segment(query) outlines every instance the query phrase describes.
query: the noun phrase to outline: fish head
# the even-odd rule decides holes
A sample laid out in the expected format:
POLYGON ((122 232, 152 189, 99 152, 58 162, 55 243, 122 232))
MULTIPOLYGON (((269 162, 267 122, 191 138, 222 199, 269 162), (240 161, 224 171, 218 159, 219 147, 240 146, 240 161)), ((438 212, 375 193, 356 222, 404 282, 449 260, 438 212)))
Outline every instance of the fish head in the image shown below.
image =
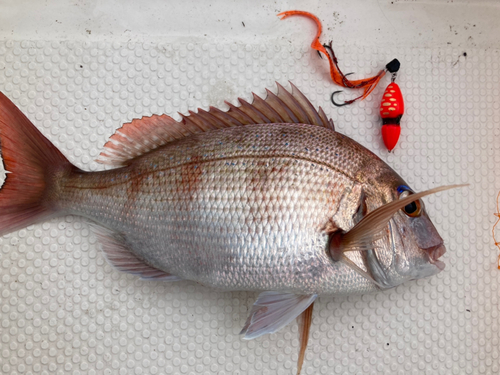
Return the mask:
MULTIPOLYGON (((439 273, 446 265, 438 259, 446 252, 443 240, 426 212, 424 202, 420 198, 398 210, 391 218, 382 236, 374 242, 373 250, 369 250, 366 257, 367 267, 375 281, 387 288, 394 287, 406 281, 428 277, 439 273)), ((404 183, 399 182, 396 186, 385 190, 384 202, 388 202, 405 198, 415 193, 404 183)))
MULTIPOLYGON (((395 225, 390 225, 390 230, 395 232, 392 237, 399 236, 401 243, 401 247, 395 251, 395 266, 398 274, 415 279, 421 278, 433 275, 438 273, 445 268, 445 264, 438 259, 447 252, 443 240, 426 212, 424 202, 420 199, 406 206, 398 212, 393 219, 395 225)), ((405 185, 400 185, 397 189, 399 198, 411 195, 412 191, 405 185)))

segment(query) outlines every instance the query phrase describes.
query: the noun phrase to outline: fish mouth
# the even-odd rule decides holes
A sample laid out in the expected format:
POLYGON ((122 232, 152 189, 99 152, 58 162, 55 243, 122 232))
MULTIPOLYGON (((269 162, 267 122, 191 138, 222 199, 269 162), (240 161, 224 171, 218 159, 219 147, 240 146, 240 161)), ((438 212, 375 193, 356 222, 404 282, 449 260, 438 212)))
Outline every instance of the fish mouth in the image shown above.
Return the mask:
POLYGON ((441 256, 445 254, 446 250, 445 246, 441 243, 441 244, 431 247, 424 249, 428 255, 430 263, 434 264, 441 272, 445 267, 445 265, 442 261, 438 260, 441 256))

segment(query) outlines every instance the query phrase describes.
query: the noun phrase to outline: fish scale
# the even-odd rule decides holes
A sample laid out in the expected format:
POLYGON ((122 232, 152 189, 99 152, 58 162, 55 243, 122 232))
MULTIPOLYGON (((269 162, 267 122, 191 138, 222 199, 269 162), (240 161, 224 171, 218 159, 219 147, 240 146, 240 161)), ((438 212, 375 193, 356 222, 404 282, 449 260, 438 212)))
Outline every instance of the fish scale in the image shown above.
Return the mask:
MULTIPOLYGON (((214 287, 231 290, 286 290, 301 293, 335 292, 348 293, 366 290, 370 285, 360 275, 341 264, 335 264, 326 254, 328 236, 320 230, 338 208, 338 192, 353 184, 358 165, 365 165, 359 155, 347 161, 341 156, 352 152, 337 149, 339 144, 349 145, 347 138, 323 128, 293 124, 271 124, 230 128, 198 135, 169 144, 140 157, 129 166, 96 174, 85 174, 78 178, 81 189, 66 188, 62 197, 71 213, 87 217, 125 235, 132 252, 161 270, 214 287), (236 243, 231 236, 240 237, 241 241, 236 243)), ((75 186, 74 181, 68 181, 67 186, 75 186)))

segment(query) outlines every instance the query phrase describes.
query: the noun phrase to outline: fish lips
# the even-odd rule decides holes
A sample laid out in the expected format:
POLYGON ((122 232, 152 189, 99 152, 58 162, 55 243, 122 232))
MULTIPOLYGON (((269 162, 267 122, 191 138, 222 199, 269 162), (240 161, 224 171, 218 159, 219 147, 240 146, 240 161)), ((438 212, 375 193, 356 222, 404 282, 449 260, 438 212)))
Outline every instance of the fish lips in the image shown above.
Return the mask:
POLYGON ((427 254, 429 258, 429 262, 434 265, 441 271, 445 268, 445 263, 439 260, 438 259, 446 253, 446 249, 443 243, 437 245, 424 249, 424 250, 427 254))

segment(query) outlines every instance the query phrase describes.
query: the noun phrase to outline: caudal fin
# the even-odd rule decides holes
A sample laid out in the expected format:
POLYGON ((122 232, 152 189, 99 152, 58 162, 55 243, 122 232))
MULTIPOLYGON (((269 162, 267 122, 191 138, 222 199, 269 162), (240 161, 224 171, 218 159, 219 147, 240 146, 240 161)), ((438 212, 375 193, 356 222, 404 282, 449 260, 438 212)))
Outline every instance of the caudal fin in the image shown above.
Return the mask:
POLYGON ((5 180, 0 190, 0 236, 44 220, 55 214, 55 210, 51 201, 52 188, 57 177, 67 169, 71 168, 71 164, 49 140, 42 135, 28 119, 4 94, 0 92, 0 150, 6 172, 5 180))

